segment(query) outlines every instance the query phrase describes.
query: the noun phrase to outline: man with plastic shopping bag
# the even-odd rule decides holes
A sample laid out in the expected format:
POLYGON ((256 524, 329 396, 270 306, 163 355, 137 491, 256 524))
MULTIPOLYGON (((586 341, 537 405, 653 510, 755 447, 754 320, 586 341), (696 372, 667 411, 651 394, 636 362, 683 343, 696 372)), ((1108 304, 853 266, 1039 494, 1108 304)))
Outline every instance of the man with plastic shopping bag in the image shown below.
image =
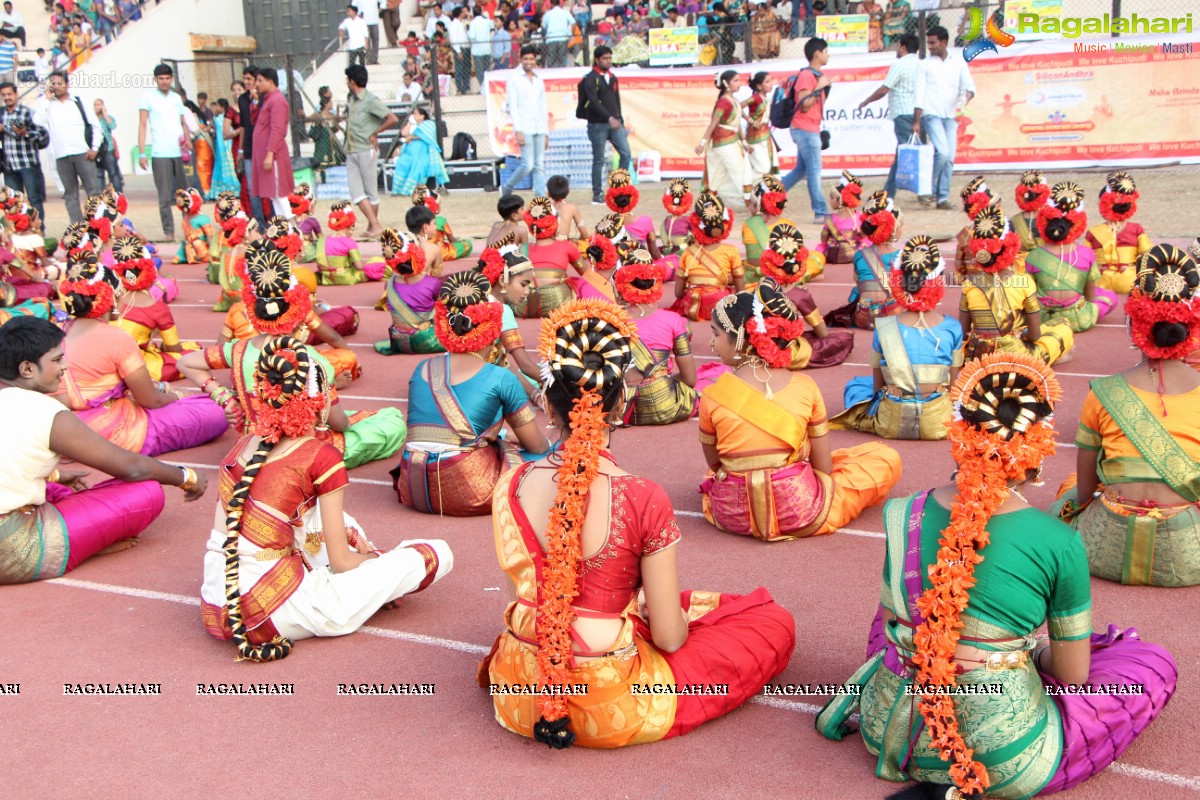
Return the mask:
MULTIPOLYGON (((909 33, 900 37, 897 53, 897 61, 890 67, 883 83, 867 98, 858 105, 860 110, 887 95, 888 99, 888 116, 892 121, 898 146, 907 144, 912 136, 914 108, 920 87, 921 72, 918 54, 919 41, 916 35, 909 33)), ((896 195, 897 159, 893 160, 884 188, 890 198, 896 195)))
POLYGON ((944 27, 936 26, 928 30, 926 39, 928 57, 921 63, 922 85, 914 113, 913 133, 919 135, 923 134, 934 150, 933 196, 923 196, 920 203, 930 209, 936 202, 938 209, 954 209, 949 201, 951 181, 957 145, 957 112, 969 103, 974 96, 976 88, 965 61, 960 52, 951 52, 948 47, 949 34, 944 27))

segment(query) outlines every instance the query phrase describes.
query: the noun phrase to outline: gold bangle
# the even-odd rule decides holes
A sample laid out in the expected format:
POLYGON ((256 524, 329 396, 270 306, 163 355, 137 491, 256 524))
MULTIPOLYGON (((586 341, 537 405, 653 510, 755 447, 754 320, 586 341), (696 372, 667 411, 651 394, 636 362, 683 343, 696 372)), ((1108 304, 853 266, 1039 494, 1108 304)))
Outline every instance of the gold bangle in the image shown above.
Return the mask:
POLYGON ((179 468, 183 474, 183 481, 179 484, 179 488, 185 492, 189 492, 195 489, 199 479, 197 473, 189 467, 179 466, 179 468))
POLYGON ((47 476, 46 481, 48 483, 61 483, 61 476, 60 471, 57 467, 47 476))

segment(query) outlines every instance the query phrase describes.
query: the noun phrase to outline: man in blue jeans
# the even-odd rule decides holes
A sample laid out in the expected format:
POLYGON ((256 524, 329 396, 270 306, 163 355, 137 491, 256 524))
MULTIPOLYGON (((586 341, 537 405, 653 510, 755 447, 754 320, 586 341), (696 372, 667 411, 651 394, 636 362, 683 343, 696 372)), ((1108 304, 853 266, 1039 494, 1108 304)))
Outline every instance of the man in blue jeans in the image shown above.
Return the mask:
POLYGON ((612 49, 602 45, 595 48, 593 54, 593 69, 580 82, 581 91, 576 116, 587 121, 588 136, 592 147, 592 181, 593 205, 604 205, 604 186, 607 173, 605 169, 605 143, 611 141, 619 156, 619 168, 629 170, 631 159, 627 131, 623 124, 617 77, 611 73, 612 49))
POLYGON ((802 179, 806 181, 816 224, 823 224, 830 213, 821 189, 821 127, 825 102, 831 81, 819 71, 830 59, 826 40, 814 37, 806 41, 804 50, 809 66, 798 73, 793 89, 795 111, 790 127, 791 136, 796 145, 796 166, 781 179, 785 189, 789 191, 802 179))
POLYGON ((242 154, 243 171, 242 176, 249 194, 252 215, 262 229, 266 227, 261 201, 255 194, 252 177, 253 173, 252 154, 254 127, 254 118, 257 113, 257 95, 255 87, 259 68, 247 65, 243 72, 243 82, 246 89, 237 99, 240 121, 242 129, 242 154))
MULTIPOLYGON (((907 144, 912 136, 914 118, 913 117, 920 75, 920 62, 918 57, 919 39, 915 34, 905 34, 900 37, 897 53, 897 61, 891 66, 883 83, 867 98, 860 103, 858 108, 862 109, 887 95, 888 99, 888 115, 893 124, 897 145, 907 144)), ((896 161, 894 157, 884 188, 890 198, 896 195, 896 161)))
MULTIPOLYGON (((808 37, 815 35, 815 14, 812 0, 802 0, 805 12, 804 21, 805 19, 803 36, 808 37)), ((791 25, 789 38, 794 39, 800 37, 800 27, 799 23, 800 17, 801 0, 792 0, 791 13, 791 25)))
POLYGON ((3 102, 3 107, 0 111, 0 138, 3 142, 5 167, 4 182, 10 189, 23 192, 44 225, 45 221, 44 211, 45 187, 39 154, 40 148, 48 139, 48 132, 36 123, 30 109, 19 102, 17 87, 11 82, 5 81, 0 84, 0 98, 3 102))
POLYGON ((514 188, 532 171, 532 187, 535 195, 546 195, 547 181, 543 165, 543 158, 548 136, 548 114, 544 81, 533 72, 537 64, 537 47, 525 44, 520 51, 522 73, 508 80, 508 110, 521 152, 521 164, 501 188, 502 195, 511 194, 514 188))
POLYGON ((935 26, 927 31, 926 42, 928 57, 921 62, 921 89, 914 111, 913 131, 918 135, 924 134, 934 149, 933 197, 921 198, 921 206, 928 208, 936 207, 945 210, 954 210, 954 205, 949 201, 957 144, 958 114, 974 96, 976 88, 966 62, 960 53, 950 51, 948 46, 949 36, 945 27, 935 26))

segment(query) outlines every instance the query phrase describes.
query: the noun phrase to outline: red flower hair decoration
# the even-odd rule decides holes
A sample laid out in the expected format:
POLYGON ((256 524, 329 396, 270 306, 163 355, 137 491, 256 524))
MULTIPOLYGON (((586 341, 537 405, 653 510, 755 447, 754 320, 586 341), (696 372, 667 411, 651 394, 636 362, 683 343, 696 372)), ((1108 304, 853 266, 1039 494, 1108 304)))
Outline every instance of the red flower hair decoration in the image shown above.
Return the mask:
POLYGON ((557 213, 550 198, 543 196, 536 196, 530 202, 529 207, 524 214, 524 219, 528 228, 538 240, 551 239, 558 233, 559 221, 557 213))
POLYGON ((1129 194, 1113 191, 1106 186, 1100 195, 1100 213, 1105 220, 1111 222, 1121 222, 1133 217, 1137 210, 1137 201, 1141 195, 1135 190, 1129 194))
POLYGON ((451 313, 444 302, 440 300, 435 305, 435 332, 440 343, 451 353, 475 353, 493 344, 499 339, 502 327, 503 304, 496 302, 486 301, 474 304, 453 313, 464 315, 472 321, 472 329, 463 335, 456 334, 450 326, 451 313))
POLYGON ((786 368, 791 364, 791 352, 786 346, 781 348, 775 340, 780 339, 789 342, 796 340, 804 333, 804 323, 802 319, 790 320, 782 316, 761 317, 761 314, 747 323, 748 339, 755 352, 771 367, 786 368))
POLYGON ((346 202, 335 203, 331 210, 328 218, 328 222, 330 229, 338 231, 353 230, 357 222, 357 217, 346 202))
POLYGON ((1003 212, 996 206, 986 206, 975 219, 973 225, 973 235, 969 242, 968 249, 977 265, 984 271, 990 274, 995 274, 1011 266, 1015 263, 1020 247, 1019 237, 1011 231, 1003 212))
POLYGON ((771 231, 768 248, 763 251, 760 261, 760 269, 763 275, 772 278, 784 286, 803 283, 806 279, 810 253, 799 230, 786 223, 782 223, 775 226, 771 231))
POLYGON ((609 271, 617 266, 618 258, 618 253, 611 239, 599 233, 594 233, 591 238, 587 250, 587 254, 595 269, 602 271, 609 271))
POLYGON ((628 170, 622 169, 611 170, 608 178, 609 186, 605 195, 605 201, 608 208, 614 213, 625 213, 633 211, 639 201, 640 195, 636 187, 632 185, 632 179, 628 170))
POLYGON ((419 240, 407 232, 398 232, 392 229, 387 229, 381 237, 383 244, 383 255, 386 263, 395 273, 403 275, 419 275, 425 271, 427 264, 427 260, 422 246, 419 240), (395 238, 388 236, 389 230, 395 238))
POLYGON ((662 203, 665 210, 673 216, 681 216, 690 212, 694 199, 687 179, 676 178, 671 181, 667 190, 662 197, 662 203))
POLYGON ((505 259, 495 247, 484 248, 481 254, 477 266, 491 285, 495 286, 502 276, 505 265, 505 259))
POLYGON ((1200 348, 1200 307, 1195 298, 1200 285, 1200 269, 1189 254, 1171 245, 1156 245, 1141 259, 1134 287, 1124 307, 1129 320, 1131 338, 1135 346, 1152 359, 1181 359, 1200 348), (1181 342, 1163 348, 1156 344, 1153 335, 1155 326, 1161 322, 1183 324, 1187 329, 1187 337, 1181 342))
POLYGON ((649 252, 640 248, 632 252, 624 264, 618 268, 614 276, 614 283, 620 297, 629 305, 648 304, 656 303, 663 296, 663 270, 657 265, 652 263, 649 252))

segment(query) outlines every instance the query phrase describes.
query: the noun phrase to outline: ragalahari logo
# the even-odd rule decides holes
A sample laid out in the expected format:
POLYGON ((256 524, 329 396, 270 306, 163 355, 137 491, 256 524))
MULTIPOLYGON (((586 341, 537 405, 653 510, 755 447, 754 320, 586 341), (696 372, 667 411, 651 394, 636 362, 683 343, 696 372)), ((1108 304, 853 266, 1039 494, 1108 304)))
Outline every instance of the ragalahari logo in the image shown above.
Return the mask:
POLYGON ((998 52, 997 46, 1002 47, 1007 47, 1015 41, 1015 37, 1002 29, 1003 19, 1002 13, 998 8, 983 26, 983 11, 976 7, 967 8, 969 15, 969 27, 963 38, 968 43, 963 52, 963 57, 968 63, 986 51, 998 52))

